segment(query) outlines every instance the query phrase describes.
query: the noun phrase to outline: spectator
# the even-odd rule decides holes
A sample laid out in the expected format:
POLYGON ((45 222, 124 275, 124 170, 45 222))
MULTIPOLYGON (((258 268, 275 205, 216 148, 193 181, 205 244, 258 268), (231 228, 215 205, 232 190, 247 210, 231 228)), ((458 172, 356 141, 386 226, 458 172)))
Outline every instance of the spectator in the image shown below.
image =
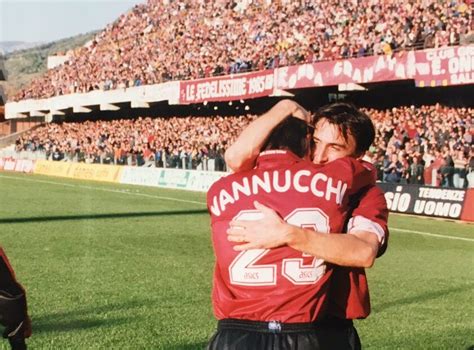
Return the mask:
POLYGON ((385 182, 394 183, 399 183, 402 175, 403 169, 403 165, 399 162, 397 154, 393 153, 384 161, 384 180, 385 182))
POLYGON ((453 159, 454 164, 453 185, 457 188, 465 188, 466 182, 466 175, 467 170, 468 162, 463 150, 462 149, 458 149, 455 154, 454 161, 453 159))
POLYGON ((300 63, 372 55, 391 55, 395 50, 422 49, 428 47, 442 47, 471 41, 472 35, 472 13, 469 0, 440 1, 436 0, 415 0, 407 2, 360 0, 338 2, 334 0, 313 1, 305 0, 300 2, 259 0, 253 1, 173 1, 149 0, 143 4, 138 4, 115 20, 84 46, 70 51, 64 64, 48 71, 14 96, 14 100, 45 98, 74 93, 83 93, 94 90, 108 90, 159 83, 167 81, 207 77, 213 75, 237 73, 251 70, 278 67, 300 63))
POLYGON ((414 157, 412 161, 412 163, 409 167, 409 183, 412 184, 416 184, 423 185, 424 183, 424 175, 423 177, 424 168, 420 161, 419 157, 414 157))
MULTIPOLYGON (((16 151, 44 152, 47 158, 56 160, 125 165, 136 165, 211 170, 225 170, 225 165, 221 158, 228 144, 232 143, 240 132, 255 117, 254 115, 224 117, 220 116, 205 117, 191 116, 187 117, 143 118, 101 121, 87 121, 80 123, 51 123, 22 135, 15 143, 16 151)), ((468 160, 461 155, 470 152, 473 144, 472 135, 474 131, 472 127, 473 108, 455 108, 437 105, 416 107, 396 107, 384 110, 363 109, 373 120, 376 127, 376 138, 373 146, 366 155, 367 159, 373 162, 377 169, 379 181, 404 182, 423 184, 423 180, 429 185, 437 182, 436 176, 443 174, 444 185, 467 186, 467 179, 473 166, 467 167, 468 160), (388 168, 394 159, 396 167, 388 168)))
POLYGON ((470 155, 468 167, 468 172, 466 176, 466 179, 468 183, 467 186, 467 188, 474 188, 474 145, 470 150, 470 155))
POLYGON ((441 175, 441 186, 444 187, 454 187, 453 179, 454 171, 454 162, 452 157, 447 148, 446 146, 443 153, 443 158, 444 162, 439 171, 441 175))

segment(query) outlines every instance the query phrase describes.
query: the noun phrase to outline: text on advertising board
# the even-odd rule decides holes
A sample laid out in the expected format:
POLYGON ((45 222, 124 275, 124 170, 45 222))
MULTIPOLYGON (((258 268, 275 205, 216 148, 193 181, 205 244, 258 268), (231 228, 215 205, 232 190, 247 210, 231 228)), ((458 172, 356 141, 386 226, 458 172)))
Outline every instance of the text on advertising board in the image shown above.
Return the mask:
POLYGON ((459 218, 462 212, 465 195, 465 190, 460 190, 436 188, 424 187, 409 185, 380 184, 384 190, 388 208, 389 210, 397 212, 422 215, 450 218, 456 219, 459 218))

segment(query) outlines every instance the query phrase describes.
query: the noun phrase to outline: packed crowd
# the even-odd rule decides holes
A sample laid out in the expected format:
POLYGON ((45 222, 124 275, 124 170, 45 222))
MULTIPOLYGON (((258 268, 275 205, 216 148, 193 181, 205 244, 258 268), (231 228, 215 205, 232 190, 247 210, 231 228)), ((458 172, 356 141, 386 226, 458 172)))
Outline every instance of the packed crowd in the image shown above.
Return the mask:
POLYGON ((474 34, 472 17, 471 0, 406 0, 400 1, 378 0, 307 0, 297 1, 247 0, 233 1, 149 0, 144 4, 137 5, 103 30, 87 45, 67 53, 68 59, 63 65, 50 70, 16 95, 13 99, 45 98, 77 92, 81 93, 93 90, 105 90, 150 84, 173 80, 196 78, 283 66, 303 62, 311 62, 369 55, 391 54, 395 50, 456 45, 471 40, 474 34))
MULTIPOLYGON (((29 132, 18 139, 16 143, 16 151, 44 151, 47 158, 58 161, 65 160, 92 163, 165 167, 193 169, 226 170, 223 157, 226 147, 233 142, 243 128, 257 116, 247 115, 231 117, 184 117, 127 119, 107 121, 89 121, 78 123, 49 124, 29 132)), ((365 110, 373 119, 377 132, 375 143, 364 157, 376 165, 378 172, 378 180, 383 182, 426 184, 438 183, 447 187, 467 187, 467 174, 474 170, 474 141, 473 108, 452 108, 436 105, 435 106, 409 107, 402 107, 385 110, 369 109, 365 110)))
POLYGON ((371 116, 377 131, 375 142, 366 156, 378 168, 378 177, 380 181, 396 183, 439 184, 445 187, 455 187, 462 188, 467 186, 467 173, 474 171, 474 127, 473 123, 474 113, 474 108, 449 108, 438 104, 434 106, 410 107, 394 108, 382 111, 370 109, 365 111, 371 116))
POLYGON ((236 117, 183 117, 126 119, 107 121, 86 121, 82 123, 64 123, 60 124, 52 123, 29 132, 16 141, 16 151, 39 151, 44 152, 47 158, 56 161, 74 161, 90 163, 164 167, 194 169, 198 168, 207 169, 209 158, 214 164, 211 170, 226 170, 223 157, 227 143, 233 142, 240 131, 253 119, 252 115, 236 117))

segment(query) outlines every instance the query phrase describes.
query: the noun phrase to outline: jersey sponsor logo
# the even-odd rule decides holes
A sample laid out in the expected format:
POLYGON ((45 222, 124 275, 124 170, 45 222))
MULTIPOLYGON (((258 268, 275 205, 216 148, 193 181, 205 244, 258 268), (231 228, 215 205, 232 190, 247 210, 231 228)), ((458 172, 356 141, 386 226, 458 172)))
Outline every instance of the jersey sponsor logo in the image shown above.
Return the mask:
POLYGON ((243 196, 257 195, 264 192, 269 193, 283 193, 291 189, 301 193, 312 193, 315 197, 323 199, 327 201, 334 201, 337 205, 341 205, 345 193, 348 187, 347 183, 341 180, 337 180, 322 173, 313 173, 308 170, 300 170, 294 173, 289 170, 283 172, 277 170, 273 171, 265 171, 260 176, 255 175, 244 177, 238 181, 232 181, 229 191, 225 189, 221 189, 217 195, 213 196, 210 208, 213 215, 220 216, 226 209, 229 204, 233 204, 243 196), (309 178, 309 186, 307 179, 309 178))

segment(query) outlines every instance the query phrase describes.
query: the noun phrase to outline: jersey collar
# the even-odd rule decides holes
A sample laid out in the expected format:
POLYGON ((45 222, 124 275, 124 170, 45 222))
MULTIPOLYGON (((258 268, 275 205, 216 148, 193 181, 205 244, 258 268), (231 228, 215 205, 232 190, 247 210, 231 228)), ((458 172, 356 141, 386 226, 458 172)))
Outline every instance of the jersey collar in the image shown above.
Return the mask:
POLYGON ((302 159, 297 156, 292 152, 287 150, 268 150, 260 153, 256 161, 256 167, 261 169, 264 168, 273 168, 277 166, 288 166, 302 161, 302 159))

